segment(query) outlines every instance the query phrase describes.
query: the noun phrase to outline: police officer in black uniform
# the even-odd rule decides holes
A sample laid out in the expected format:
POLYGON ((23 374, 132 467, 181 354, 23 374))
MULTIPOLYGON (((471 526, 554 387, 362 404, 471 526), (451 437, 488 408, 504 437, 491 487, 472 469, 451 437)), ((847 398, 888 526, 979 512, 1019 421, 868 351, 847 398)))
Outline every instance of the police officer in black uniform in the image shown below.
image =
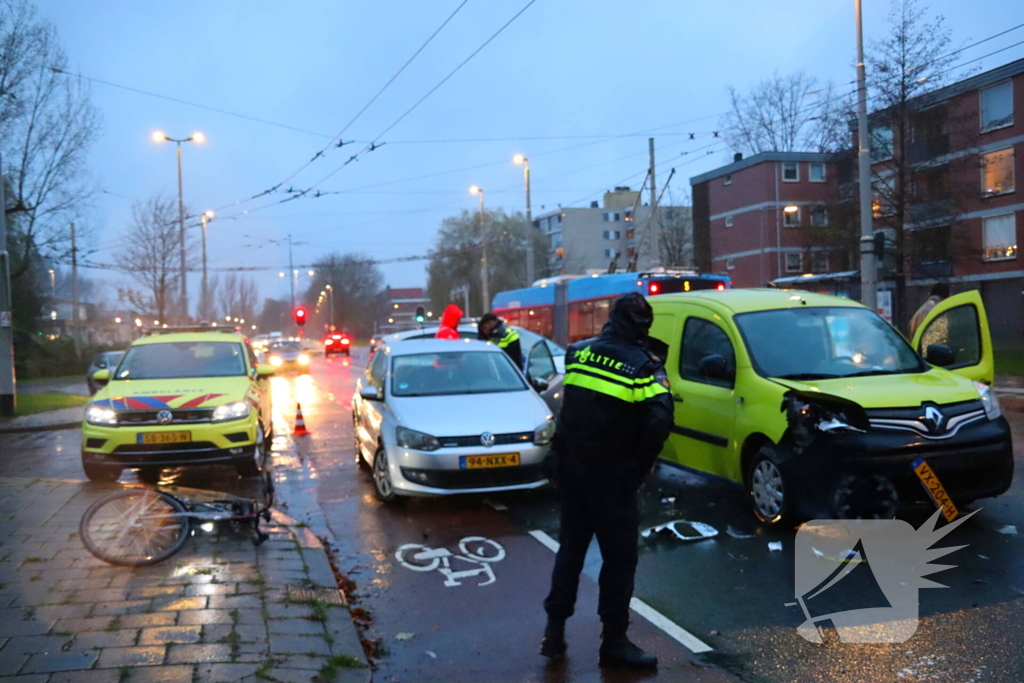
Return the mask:
POLYGON ((655 462, 673 422, 673 406, 662 359, 651 350, 648 335, 654 313, 642 295, 633 291, 617 298, 600 336, 570 345, 567 354, 564 400, 552 449, 555 460, 553 469, 560 498, 560 545, 553 570, 551 590, 544 603, 548 618, 540 654, 557 659, 565 654, 564 623, 574 611, 580 574, 589 543, 596 533, 603 561, 599 579, 599 614, 603 624, 600 665, 655 669, 658 659, 628 641, 629 608, 638 558, 638 525, 637 490, 655 462))
POLYGON ((500 348, 504 350, 517 367, 523 369, 523 360, 519 335, 516 330, 507 326, 493 311, 483 314, 478 324, 478 339, 494 343, 500 348))

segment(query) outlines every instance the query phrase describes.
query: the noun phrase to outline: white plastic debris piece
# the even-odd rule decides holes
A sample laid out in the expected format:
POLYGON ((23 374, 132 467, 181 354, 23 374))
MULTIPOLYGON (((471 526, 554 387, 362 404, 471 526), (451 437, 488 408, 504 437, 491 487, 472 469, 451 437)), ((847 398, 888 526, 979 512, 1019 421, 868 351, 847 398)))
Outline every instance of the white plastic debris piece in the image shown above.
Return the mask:
POLYGON ((437 657, 437 654, 431 651, 425 651, 427 655, 434 659, 438 658, 437 657))
POLYGON ((990 557, 980 554, 977 556, 981 559, 987 560, 991 558, 988 558, 990 557))
POLYGON ((408 640, 414 638, 415 634, 406 632, 396 634, 395 640, 401 641, 408 640))
POLYGON ((647 529, 640 533, 643 538, 648 539, 656 535, 671 535, 682 541, 695 541, 714 537, 718 535, 718 530, 712 526, 701 522, 693 522, 685 520, 676 520, 647 529))
POLYGON ((743 533, 729 525, 726 530, 728 535, 733 538, 738 539, 746 539, 753 538, 757 535, 743 533))
POLYGON ((675 497, 666 497, 661 499, 661 503, 664 504, 674 504, 676 499, 675 497))
POLYGON ((1018 533, 1015 525, 1006 525, 997 530, 998 533, 1008 535, 1015 535, 1018 533))
POLYGON ((768 547, 769 551, 781 551, 783 548, 783 543, 780 541, 773 541, 768 543, 768 547))

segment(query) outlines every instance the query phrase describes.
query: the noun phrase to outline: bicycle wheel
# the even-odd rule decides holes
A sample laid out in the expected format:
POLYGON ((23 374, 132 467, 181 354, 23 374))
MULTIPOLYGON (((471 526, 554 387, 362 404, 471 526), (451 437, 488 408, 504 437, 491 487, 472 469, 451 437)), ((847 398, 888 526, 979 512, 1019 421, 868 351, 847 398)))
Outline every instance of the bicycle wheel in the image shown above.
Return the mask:
POLYGON ((462 538, 459 544, 459 549, 466 556, 474 560, 485 562, 497 562, 503 560, 506 554, 505 549, 496 541, 484 537, 474 536, 462 538))
POLYGON ((179 551, 190 535, 190 518, 183 516, 171 516, 187 512, 180 500, 162 492, 140 488, 117 491, 96 502, 86 511, 80 523, 80 535, 85 546, 95 557, 112 564, 127 566, 143 566, 159 563, 179 551))
POLYGON ((400 564, 409 569, 414 571, 427 572, 432 571, 440 566, 441 562, 441 553, 427 546, 419 544, 405 544, 398 548, 395 554, 396 559, 400 564))

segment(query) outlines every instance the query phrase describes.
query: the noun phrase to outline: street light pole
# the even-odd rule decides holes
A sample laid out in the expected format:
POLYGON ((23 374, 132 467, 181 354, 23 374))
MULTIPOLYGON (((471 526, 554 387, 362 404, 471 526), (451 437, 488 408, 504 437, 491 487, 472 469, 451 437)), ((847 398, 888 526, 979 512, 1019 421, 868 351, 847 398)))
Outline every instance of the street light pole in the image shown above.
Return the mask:
POLYGON ((186 256, 185 223, 183 195, 182 162, 182 152, 181 143, 191 141, 202 144, 205 140, 203 133, 197 132, 187 138, 178 139, 172 138, 160 131, 155 131, 152 135, 153 140, 157 142, 170 141, 176 143, 177 149, 177 169, 179 218, 180 262, 181 324, 187 324, 189 316, 187 281, 186 256))
POLYGON ((527 287, 532 286, 535 279, 535 260, 533 240, 533 230, 531 206, 530 169, 528 158, 520 154, 514 157, 514 162, 524 164, 524 175, 527 229, 526 263, 527 279, 527 287))
POLYGON ((854 0, 856 20, 857 60, 856 65, 858 101, 857 106, 859 147, 858 152, 860 215, 861 230, 860 239, 861 303, 872 310, 877 312, 877 290, 872 217, 870 144, 867 115, 867 97, 863 42, 862 13, 862 0, 854 0))
POLYGON ((479 195, 479 210, 481 230, 482 246, 481 271, 482 295, 483 305, 481 315, 490 310, 490 303, 488 275, 488 242, 486 231, 484 201, 484 190, 477 186, 471 186, 470 193, 479 195))
POLYGON ((207 254, 207 226, 208 220, 214 218, 214 213, 211 209, 202 214, 201 218, 202 228, 202 273, 201 292, 200 309, 199 313, 200 317, 208 315, 210 306, 209 298, 208 281, 207 254))
POLYGON ((326 288, 329 294, 329 326, 332 333, 334 330, 334 317, 333 288, 331 284, 327 284, 326 288))
MULTIPOLYGON (((0 416, 14 416, 16 408, 16 385, 14 363, 12 305, 10 278, 10 257, 7 248, 6 211, 0 210, 0 416)), ((0 207, 4 207, 4 183, 0 182, 0 207)))

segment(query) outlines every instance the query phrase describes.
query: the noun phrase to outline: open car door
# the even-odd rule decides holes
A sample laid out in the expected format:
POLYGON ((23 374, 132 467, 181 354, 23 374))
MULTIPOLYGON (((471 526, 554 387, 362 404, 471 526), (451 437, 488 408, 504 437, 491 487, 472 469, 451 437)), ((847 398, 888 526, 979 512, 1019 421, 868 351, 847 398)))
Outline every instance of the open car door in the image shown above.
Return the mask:
POLYGON ((953 362, 945 368, 970 379, 991 385, 994 379, 994 361, 990 330, 980 291, 970 290, 945 299, 936 305, 924 319, 915 334, 912 343, 920 355, 927 358, 929 345, 947 345, 953 352, 953 362))
POLYGON ((537 342, 528 350, 526 376, 532 380, 543 380, 548 386, 544 391, 538 392, 556 416, 561 408, 563 389, 563 375, 559 373, 555 362, 547 343, 542 340, 537 342))

